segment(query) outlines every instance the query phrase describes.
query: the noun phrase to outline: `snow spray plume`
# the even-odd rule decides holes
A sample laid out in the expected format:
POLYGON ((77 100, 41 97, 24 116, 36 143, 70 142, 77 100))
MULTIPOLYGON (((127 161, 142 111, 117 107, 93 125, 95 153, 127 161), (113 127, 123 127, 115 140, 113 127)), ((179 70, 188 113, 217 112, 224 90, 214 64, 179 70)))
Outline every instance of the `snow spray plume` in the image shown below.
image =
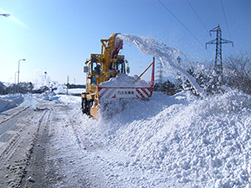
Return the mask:
POLYGON ((138 48, 145 54, 154 56, 160 60, 162 64, 165 71, 168 72, 167 65, 169 65, 172 69, 177 71, 189 81, 195 90, 196 94, 202 96, 204 92, 202 88, 197 83, 195 78, 190 75, 181 65, 177 62, 177 57, 181 56, 185 57, 185 60, 187 63, 187 59, 185 55, 180 51, 174 48, 168 47, 166 44, 162 43, 161 44, 157 42, 152 39, 125 34, 119 34, 118 37, 123 40, 130 43, 134 44, 138 48))

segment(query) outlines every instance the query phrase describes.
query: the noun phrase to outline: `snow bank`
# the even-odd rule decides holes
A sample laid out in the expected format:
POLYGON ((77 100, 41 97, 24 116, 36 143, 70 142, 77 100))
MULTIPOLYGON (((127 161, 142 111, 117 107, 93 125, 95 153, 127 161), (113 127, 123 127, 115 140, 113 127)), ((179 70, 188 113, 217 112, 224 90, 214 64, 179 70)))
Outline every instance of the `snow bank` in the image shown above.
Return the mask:
POLYGON ((145 81, 140 79, 135 83, 133 83, 138 77, 136 75, 133 77, 126 75, 127 74, 118 73, 116 77, 115 78, 111 78, 109 81, 101 83, 99 86, 104 87, 150 87, 150 84, 145 81))
POLYGON ((79 95, 78 97, 69 95, 57 95, 58 97, 58 101, 65 104, 70 105, 76 106, 78 108, 82 107, 81 106, 81 98, 79 95))
MULTIPOLYGON (((68 89, 68 94, 73 95, 80 95, 87 90, 84 88, 75 88, 73 89, 68 89)), ((67 89, 65 85, 58 85, 57 89, 53 91, 57 94, 67 94, 67 89)))
POLYGON ((14 94, 12 95, 8 95, 0 96, 0 112, 5 111, 7 110, 15 107, 22 103, 24 100, 24 99, 23 95, 18 94, 14 94))
POLYGON ((39 95, 39 98, 43 99, 41 100, 55 101, 55 102, 58 101, 59 97, 60 96, 56 96, 58 95, 53 91, 47 91, 39 95))
POLYGON ((232 91, 221 95, 212 96, 199 100, 189 93, 185 92, 172 96, 168 96, 155 92, 149 101, 133 100, 128 104, 123 112, 118 113, 109 120, 92 120, 76 111, 72 116, 76 123, 83 126, 76 126, 76 132, 81 135, 81 139, 93 146, 92 150, 88 154, 88 159, 82 158, 90 161, 99 169, 106 178, 108 182, 104 182, 105 187, 249 187, 251 180, 251 97, 243 93, 236 91, 232 91))
POLYGON ((68 89, 68 93, 71 95, 78 95, 76 94, 80 95, 87 90, 84 88, 76 88, 74 89, 68 89))
POLYGON ((37 97, 33 97, 36 95, 26 94, 10 94, 12 95, 8 95, 0 96, 0 112, 2 112, 18 106, 25 108, 28 107, 31 109, 36 109, 37 105, 38 105, 38 101, 35 98, 37 97))
POLYGON ((24 99, 23 103, 20 104, 21 107, 25 107, 24 108, 29 106, 30 109, 33 110, 37 108, 37 105, 40 103, 35 99, 34 95, 35 96, 37 95, 27 94, 25 96, 24 94, 24 99))
POLYGON ((202 88, 197 83, 195 78, 190 75, 178 62, 177 59, 179 56, 183 56, 186 59, 185 55, 180 51, 173 48, 167 46, 166 44, 162 43, 161 44, 157 42, 152 39, 125 34, 118 34, 117 36, 123 40, 133 44, 137 46, 143 53, 154 56, 159 59, 162 63, 163 67, 167 73, 169 71, 167 67, 167 66, 171 67, 174 70, 182 75, 187 79, 188 79, 193 86, 197 94, 199 94, 203 95, 204 92, 202 88))
POLYGON ((51 92, 46 92, 40 95, 39 96, 40 99, 44 100, 53 101, 55 103, 63 103, 69 105, 78 106, 80 108, 81 97, 79 96, 75 96, 67 95, 57 94, 53 91, 51 92))
POLYGON ((57 89, 55 91, 56 94, 61 94, 59 93, 64 94, 65 94, 67 90, 67 87, 66 86, 62 84, 58 84, 57 87, 57 89))
POLYGON ((26 94, 24 95, 20 94, 16 94, 6 95, 0 96, 0 112, 2 112, 18 106, 23 107, 30 107, 30 109, 36 109, 37 105, 39 104, 38 100, 45 100, 52 101, 56 103, 64 103, 68 105, 73 105, 80 107, 81 97, 76 97, 68 95, 56 95, 56 93, 52 92, 46 92, 39 95, 33 94, 35 95, 30 94, 26 94))

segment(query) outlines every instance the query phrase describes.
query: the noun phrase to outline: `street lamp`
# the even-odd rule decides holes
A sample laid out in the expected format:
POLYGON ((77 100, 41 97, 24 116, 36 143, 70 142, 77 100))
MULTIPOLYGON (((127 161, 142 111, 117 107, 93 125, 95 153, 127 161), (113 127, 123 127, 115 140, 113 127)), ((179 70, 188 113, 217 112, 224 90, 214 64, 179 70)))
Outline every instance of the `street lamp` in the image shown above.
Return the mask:
POLYGON ((9 14, 0 14, 0 16, 9 17, 11 15, 9 14))
POLYGON ((16 75, 18 72, 15 72, 14 79, 14 93, 17 93, 17 88, 16 75))
POLYGON ((19 82, 20 68, 20 63, 21 61, 25 61, 27 59, 20 59, 18 62, 18 73, 17 71, 18 75, 18 83, 17 81, 18 89, 18 93, 19 91, 19 82))

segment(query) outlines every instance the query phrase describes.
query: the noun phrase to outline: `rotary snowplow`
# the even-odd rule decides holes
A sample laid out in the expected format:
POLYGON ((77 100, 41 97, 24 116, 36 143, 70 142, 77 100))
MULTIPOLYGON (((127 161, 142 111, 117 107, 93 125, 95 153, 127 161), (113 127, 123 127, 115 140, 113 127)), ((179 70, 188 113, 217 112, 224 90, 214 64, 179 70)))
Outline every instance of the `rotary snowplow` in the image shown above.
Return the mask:
POLYGON ((111 110, 107 104, 112 104, 113 101, 127 99, 128 100, 135 98, 143 99, 151 97, 153 91, 154 83, 154 70, 155 58, 153 58, 153 61, 140 76, 136 78, 128 76, 130 70, 126 59, 124 55, 119 55, 119 51, 123 48, 123 40, 119 38, 117 33, 110 35, 109 39, 101 39, 102 46, 101 49, 101 54, 91 54, 89 59, 85 62, 84 71, 86 74, 86 92, 82 93, 81 97, 82 99, 82 112, 93 117, 97 119, 99 111, 111 110), (147 83, 139 78, 152 66, 151 83, 147 83))

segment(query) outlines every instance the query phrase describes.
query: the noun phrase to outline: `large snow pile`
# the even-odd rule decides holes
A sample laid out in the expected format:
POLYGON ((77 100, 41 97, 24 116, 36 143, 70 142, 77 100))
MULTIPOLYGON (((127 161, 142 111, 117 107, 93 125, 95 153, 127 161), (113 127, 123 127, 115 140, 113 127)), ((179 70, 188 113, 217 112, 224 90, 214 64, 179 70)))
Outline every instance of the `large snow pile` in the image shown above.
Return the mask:
POLYGON ((83 163, 87 160, 92 162, 102 173, 106 178, 105 187, 249 187, 251 182, 251 97, 238 91, 233 91, 220 95, 210 96, 203 99, 198 99, 188 93, 181 93, 174 96, 168 96, 158 93, 154 93, 150 101, 146 101, 134 100, 129 103, 124 111, 116 114, 111 120, 92 120, 76 111, 72 116, 80 126, 76 126, 76 132, 81 135, 81 138, 94 147, 83 159, 83 163))
POLYGON ((24 99, 23 95, 17 94, 13 94, 11 95, 6 95, 0 96, 0 112, 13 108, 17 106, 23 102, 24 100, 24 99))
POLYGON ((135 75, 134 77, 130 76, 127 75, 122 73, 118 73, 116 77, 115 78, 111 78, 109 81, 101 83, 99 86, 104 87, 150 87, 150 84, 145 81, 140 79, 136 82, 134 83, 138 77, 135 75))

